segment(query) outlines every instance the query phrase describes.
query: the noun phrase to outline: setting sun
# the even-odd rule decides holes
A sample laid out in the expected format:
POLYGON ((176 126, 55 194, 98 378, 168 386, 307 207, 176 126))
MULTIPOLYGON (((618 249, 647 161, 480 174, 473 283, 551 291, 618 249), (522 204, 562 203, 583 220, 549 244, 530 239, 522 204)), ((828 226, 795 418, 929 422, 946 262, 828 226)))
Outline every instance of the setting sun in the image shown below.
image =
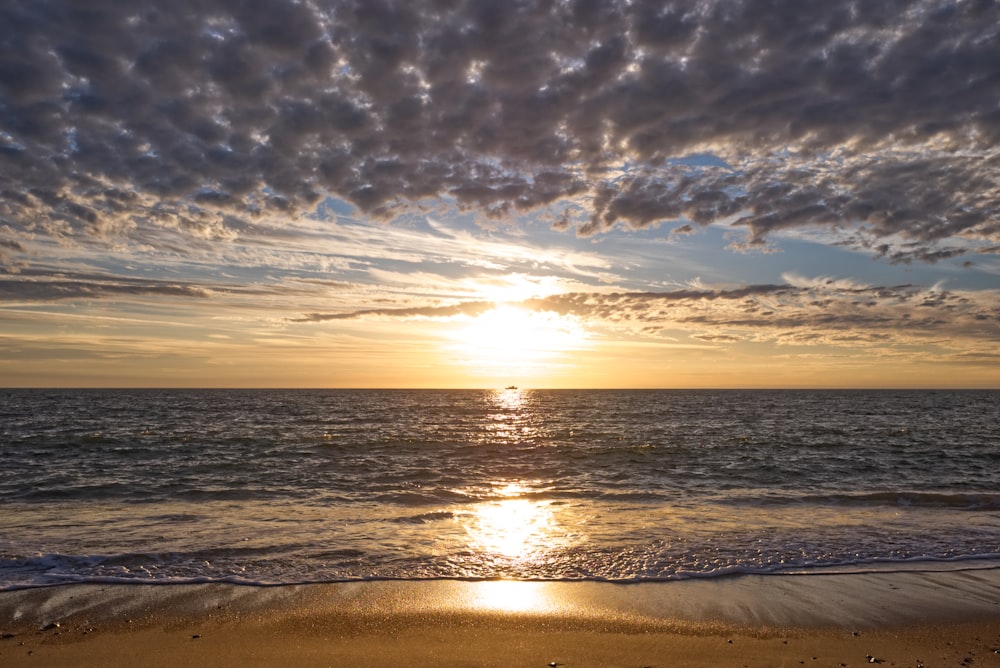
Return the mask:
POLYGON ((451 348, 458 356, 458 361, 485 373, 511 374, 519 377, 536 376, 545 368, 559 364, 559 358, 569 352, 581 349, 587 342, 587 333, 578 318, 547 312, 536 312, 508 305, 501 305, 470 320, 453 334, 454 344, 451 348))

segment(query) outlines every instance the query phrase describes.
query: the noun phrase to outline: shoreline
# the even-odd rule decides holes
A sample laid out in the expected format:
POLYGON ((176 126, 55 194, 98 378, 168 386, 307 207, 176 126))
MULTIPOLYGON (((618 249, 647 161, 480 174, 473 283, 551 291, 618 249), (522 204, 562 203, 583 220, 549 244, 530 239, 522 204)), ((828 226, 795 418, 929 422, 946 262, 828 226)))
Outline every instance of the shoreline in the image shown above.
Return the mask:
POLYGON ((1000 568, 976 570, 804 575, 742 575, 716 579, 649 583, 482 581, 371 581, 305 585, 255 586, 225 584, 71 584, 0 592, 0 663, 6 666, 203 665, 277 665, 546 666, 646 665, 735 666, 794 665, 857 666, 875 659, 888 665, 1000 665, 1000 568))

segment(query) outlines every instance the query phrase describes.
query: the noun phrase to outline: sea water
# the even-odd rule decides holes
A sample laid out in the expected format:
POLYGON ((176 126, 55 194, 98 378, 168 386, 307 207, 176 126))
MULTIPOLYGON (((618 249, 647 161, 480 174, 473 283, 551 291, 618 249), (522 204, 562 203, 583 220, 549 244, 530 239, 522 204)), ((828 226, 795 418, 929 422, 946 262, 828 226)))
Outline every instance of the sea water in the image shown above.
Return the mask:
POLYGON ((985 391, 558 391, 509 389, 472 391, 297 390, 0 390, 0 590, 65 582, 229 582, 269 584, 385 579, 473 579, 655 581, 749 573, 798 573, 910 568, 956 569, 997 565, 1000 554, 1000 393, 985 391))

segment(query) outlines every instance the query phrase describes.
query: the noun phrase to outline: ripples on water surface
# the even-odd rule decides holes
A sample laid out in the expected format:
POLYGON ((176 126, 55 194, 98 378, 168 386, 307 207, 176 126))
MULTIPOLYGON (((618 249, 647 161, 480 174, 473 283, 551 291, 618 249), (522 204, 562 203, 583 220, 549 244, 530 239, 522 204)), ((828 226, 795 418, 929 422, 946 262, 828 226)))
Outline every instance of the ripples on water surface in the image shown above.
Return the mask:
POLYGON ((932 562, 962 568, 1000 555, 1000 392, 637 391, 73 391, 18 390, 0 392, 0 587, 87 580, 302 582, 371 578, 484 578, 650 580, 723 574, 932 562))

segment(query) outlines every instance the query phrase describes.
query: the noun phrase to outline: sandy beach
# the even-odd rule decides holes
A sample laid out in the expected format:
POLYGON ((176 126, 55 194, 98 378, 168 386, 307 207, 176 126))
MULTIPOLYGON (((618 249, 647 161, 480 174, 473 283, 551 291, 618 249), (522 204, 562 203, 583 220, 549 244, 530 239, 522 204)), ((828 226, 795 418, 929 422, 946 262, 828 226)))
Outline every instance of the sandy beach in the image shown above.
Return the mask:
POLYGON ((665 666, 854 666, 879 663, 890 666, 1000 666, 1000 568, 949 572, 924 571, 858 574, 751 576, 641 584, 542 582, 383 581, 271 587, 255 587, 224 584, 158 585, 85 584, 9 591, 0 594, 0 663, 5 666, 191 666, 282 665, 311 666, 665 666))

